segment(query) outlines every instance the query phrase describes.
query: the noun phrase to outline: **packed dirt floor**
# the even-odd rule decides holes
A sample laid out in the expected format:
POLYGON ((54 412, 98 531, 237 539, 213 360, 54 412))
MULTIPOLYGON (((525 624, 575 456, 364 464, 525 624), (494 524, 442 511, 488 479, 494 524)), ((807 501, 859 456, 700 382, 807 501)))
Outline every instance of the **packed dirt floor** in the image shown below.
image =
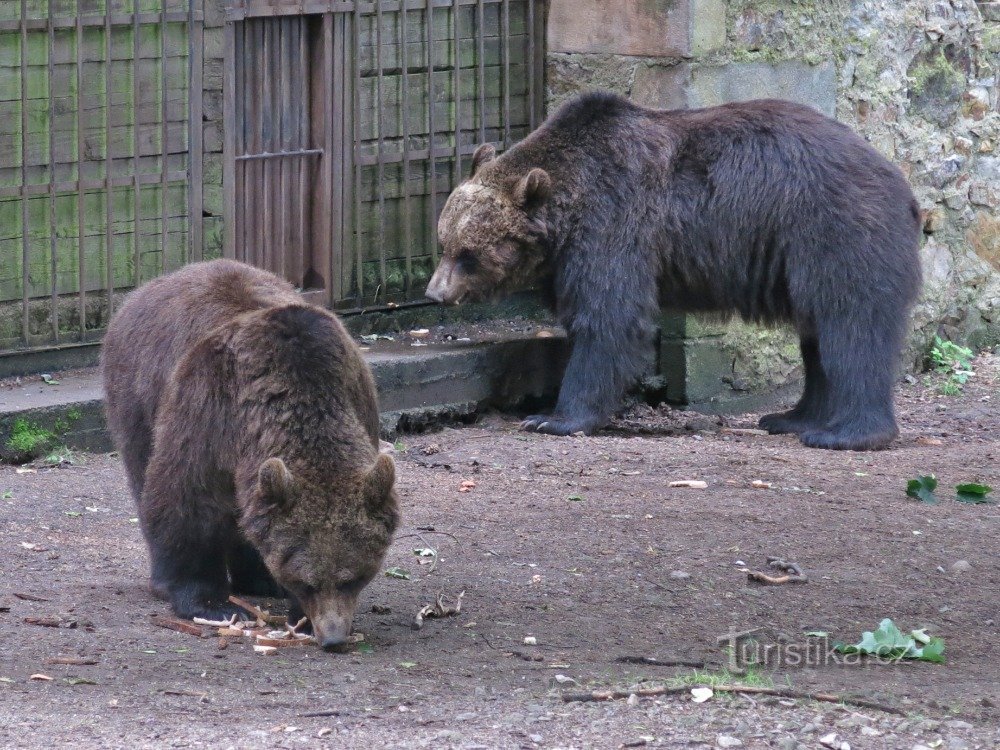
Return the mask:
POLYGON ((259 655, 246 640, 184 634, 156 626, 150 616, 170 614, 146 589, 146 553, 117 456, 81 455, 58 467, 0 468, 0 747, 230 748, 391 747, 474 748, 637 747, 852 748, 1000 748, 1000 509, 955 501, 956 484, 977 481, 1000 489, 1000 369, 996 358, 980 357, 962 395, 941 396, 938 376, 899 386, 901 436, 889 451, 844 454, 803 448, 793 437, 756 434, 755 415, 718 418, 638 407, 597 437, 559 438, 519 432, 514 416, 489 416, 473 427, 402 437, 395 451, 404 522, 384 567, 401 577, 380 576, 365 590, 355 628, 365 639, 346 654, 327 654, 307 645, 259 655), (944 638, 946 663, 836 660, 813 632, 851 643, 885 619, 944 638), (780 575, 766 564, 771 556, 799 565, 808 582, 768 585, 751 583, 743 567, 780 575), (745 638, 766 663, 727 672, 726 634, 748 632, 745 638), (448 604, 465 591, 460 614, 412 628, 416 612, 442 592, 448 604), (717 692, 699 704, 688 689, 706 683, 788 689, 792 697, 717 692), (932 473, 939 479, 937 505, 906 497, 907 480, 932 473), (871 701, 898 712, 795 697, 795 690, 871 701), (625 691, 620 700, 566 702, 563 696, 612 688, 625 691), (819 645, 797 665, 789 657, 807 643, 819 645), (645 658, 705 665, 700 667, 635 663, 645 658), (679 692, 644 697, 639 690, 674 686, 679 692), (703 480, 706 488, 668 487, 677 480, 703 480))

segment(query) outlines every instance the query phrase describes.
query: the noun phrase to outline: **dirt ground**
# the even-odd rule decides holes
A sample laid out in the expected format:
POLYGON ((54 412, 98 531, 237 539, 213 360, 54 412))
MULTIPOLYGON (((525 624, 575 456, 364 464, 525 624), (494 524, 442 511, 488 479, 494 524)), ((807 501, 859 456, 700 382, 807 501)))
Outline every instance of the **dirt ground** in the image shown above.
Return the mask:
POLYGON ((358 747, 509 748, 606 747, 885 748, 1000 748, 999 506, 956 503, 953 486, 973 480, 1000 488, 1000 369, 996 358, 981 357, 963 396, 939 396, 935 380, 899 386, 902 437, 887 452, 837 453, 806 449, 793 438, 754 434, 755 414, 719 419, 640 407, 596 438, 558 438, 519 432, 514 418, 491 416, 476 426, 402 438, 396 456, 405 520, 385 566, 408 570, 410 579, 380 577, 366 590, 355 627, 366 639, 354 652, 330 655, 306 646, 259 656, 244 642, 220 643, 155 627, 149 617, 168 610, 145 589, 146 555, 117 456, 79 455, 75 464, 25 473, 0 466, 0 747, 25 747, 358 747), (716 639, 745 630, 760 644, 801 645, 814 630, 851 643, 888 616, 905 630, 922 627, 945 639, 947 663, 764 664, 746 676, 721 674, 724 682, 817 691, 878 701, 906 715, 799 699, 717 694, 700 704, 689 693, 606 702, 562 702, 561 693, 701 682, 722 670, 728 656, 716 639), (751 585, 741 567, 765 569, 769 555, 796 562, 809 578, 803 585, 751 585), (440 591, 451 597, 465 591, 461 615, 411 628, 414 613, 440 591), (923 504, 903 494, 908 478, 936 473, 940 504, 923 504), (707 663, 702 670, 620 662, 622 656, 707 663), (705 480, 706 489, 668 488, 670 480, 705 480), (418 548, 436 548, 437 565, 419 565, 418 548), (31 617, 61 621, 64 628, 30 624, 31 617))

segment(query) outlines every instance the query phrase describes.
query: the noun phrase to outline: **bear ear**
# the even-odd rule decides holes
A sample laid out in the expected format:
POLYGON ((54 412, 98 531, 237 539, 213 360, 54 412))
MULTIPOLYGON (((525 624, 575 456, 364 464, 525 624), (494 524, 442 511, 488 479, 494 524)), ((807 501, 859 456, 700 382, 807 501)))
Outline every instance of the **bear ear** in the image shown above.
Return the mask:
POLYGON ((268 501, 275 505, 284 505, 290 497, 294 482, 293 475, 281 458, 273 457, 266 460, 261 466, 258 473, 258 480, 262 496, 268 501))
POLYGON ((551 178, 545 170, 540 168, 533 168, 516 183, 514 190, 514 200, 517 205, 529 211, 539 207, 546 201, 551 193, 551 178))
POLYGON ((488 143, 484 143, 477 148, 473 154, 469 178, 473 178, 482 165, 493 161, 496 157, 496 151, 493 145, 488 143))

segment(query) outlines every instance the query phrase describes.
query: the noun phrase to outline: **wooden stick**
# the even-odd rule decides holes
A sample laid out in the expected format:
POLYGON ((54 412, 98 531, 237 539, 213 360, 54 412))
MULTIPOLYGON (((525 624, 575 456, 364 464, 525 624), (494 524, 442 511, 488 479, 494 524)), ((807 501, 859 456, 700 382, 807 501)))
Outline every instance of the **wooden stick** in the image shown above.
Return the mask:
MULTIPOLYGON (((717 685, 709 687, 716 693, 757 694, 803 700, 842 704, 877 710, 904 717, 906 712, 889 705, 863 699, 856 699, 832 694, 804 692, 790 689, 735 685, 717 685)), ((628 698, 634 694, 638 697, 652 697, 688 693, 694 685, 683 686, 661 686, 654 688, 637 689, 633 691, 620 690, 595 691, 588 693, 564 693, 561 697, 564 702, 594 702, 628 698)))
POLYGON ((688 667, 698 669, 702 669, 706 667, 706 662, 676 659, 669 659, 663 660, 651 657, 626 655, 617 658, 615 662, 619 663, 674 667, 688 667))
POLYGON ((151 621, 154 626, 172 630, 178 632, 203 638, 211 637, 214 633, 214 628, 204 628, 190 621, 160 616, 152 616, 151 621))

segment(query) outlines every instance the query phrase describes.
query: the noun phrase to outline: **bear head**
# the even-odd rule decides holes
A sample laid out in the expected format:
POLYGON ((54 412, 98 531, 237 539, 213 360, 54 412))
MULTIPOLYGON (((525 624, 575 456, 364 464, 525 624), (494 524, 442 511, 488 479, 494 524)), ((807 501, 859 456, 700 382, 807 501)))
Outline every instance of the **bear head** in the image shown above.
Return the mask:
POLYGON ((551 193, 551 180, 546 170, 535 167, 520 175, 509 175, 499 168, 493 146, 485 144, 478 148, 473 156, 470 176, 451 193, 439 217, 438 234, 442 252, 439 264, 427 287, 426 296, 434 301, 450 304, 491 299, 528 286, 536 280, 546 260, 544 244, 547 233, 546 224, 540 213, 551 193))
POLYGON ((350 634, 360 592, 378 574, 399 520, 398 502, 394 487, 395 471, 393 460, 388 455, 379 454, 373 466, 353 475, 332 477, 326 472, 318 472, 310 467, 296 467, 294 473, 280 457, 269 458, 260 466, 241 520, 243 531, 258 550, 275 580, 295 597, 311 623, 317 641, 325 650, 332 650, 344 644, 350 634))

